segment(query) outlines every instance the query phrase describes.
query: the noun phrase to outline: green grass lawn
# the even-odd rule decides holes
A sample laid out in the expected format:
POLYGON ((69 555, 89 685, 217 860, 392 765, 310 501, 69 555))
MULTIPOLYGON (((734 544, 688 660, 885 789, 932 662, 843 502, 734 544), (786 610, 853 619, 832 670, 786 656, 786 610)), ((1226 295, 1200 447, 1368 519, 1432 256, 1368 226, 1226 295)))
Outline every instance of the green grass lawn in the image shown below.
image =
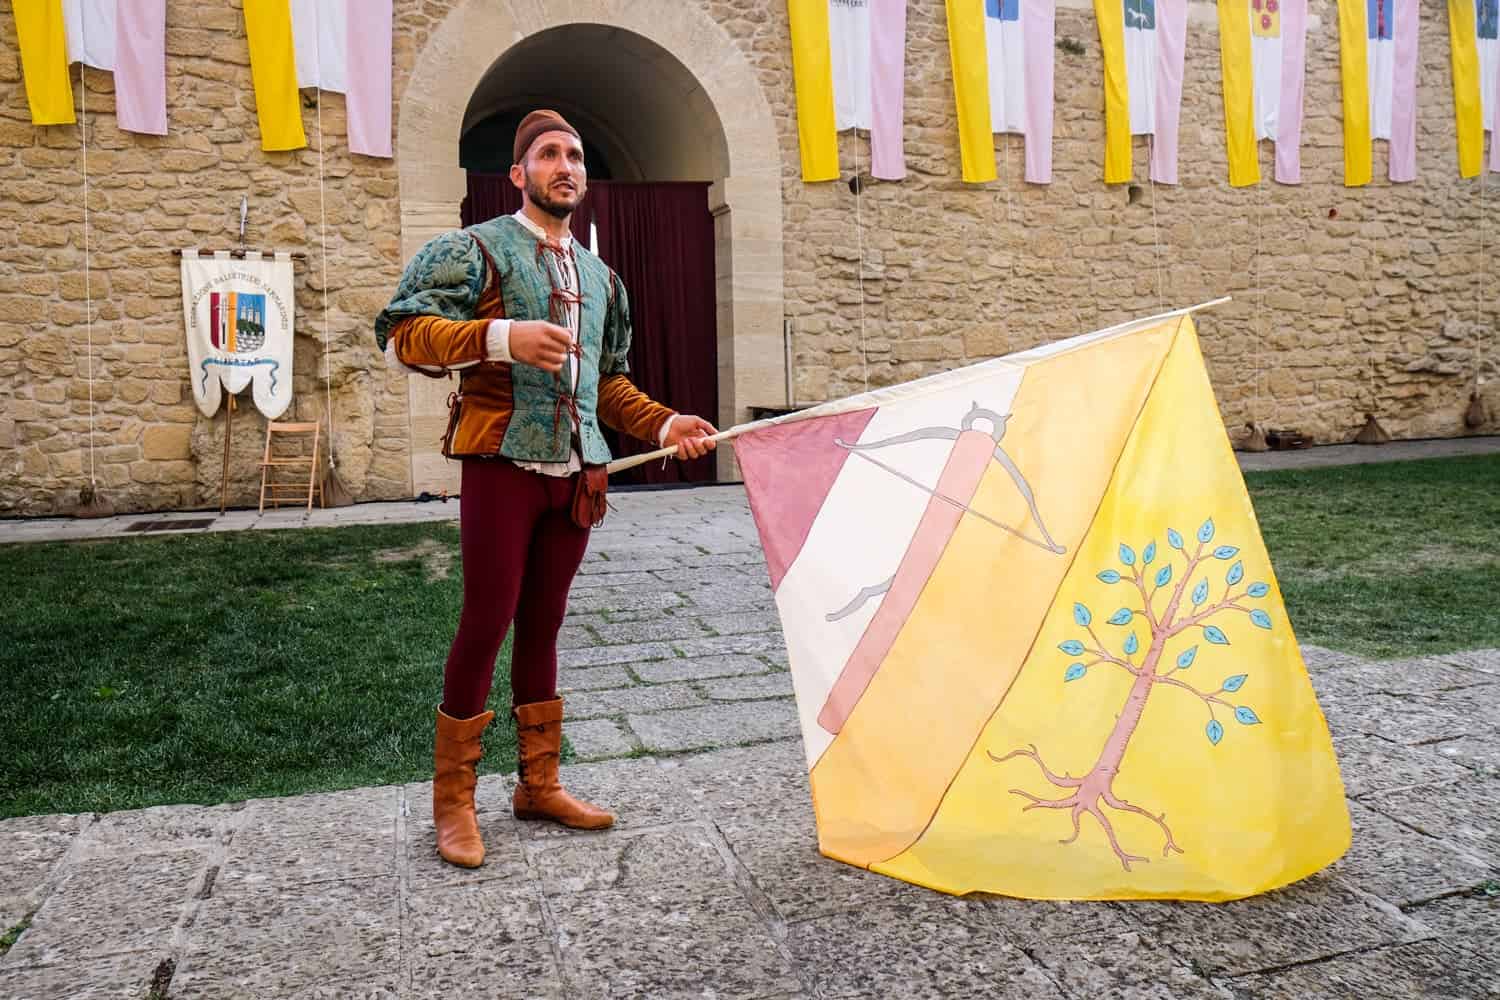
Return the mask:
POLYGON ((1500 455, 1338 467, 1294 472, 1251 473, 1246 477, 1298 639, 1377 658, 1500 646, 1500 455))
MULTIPOLYGON (((433 711, 440 694, 441 669, 461 601, 456 529, 448 523, 318 530, 272 531, 0 546, 0 577, 9 582, 0 621, 0 816, 59 811, 109 810, 165 803, 202 803, 429 778, 433 711)), ((1250 489, 1300 640, 1380 657, 1500 645, 1500 456, 1251 474, 1250 489)), ((488 731, 483 771, 514 769, 512 730, 499 719, 488 731)), ((507 657, 503 651, 491 706, 508 706, 507 657)))
MULTIPOLYGON (((138 538, 0 547, 0 576, 11 582, 0 617, 0 760, 0 816, 56 811, 107 810, 164 803, 207 802, 430 778, 433 716, 441 691, 441 670, 461 602, 456 527, 434 524, 138 538)), ((514 737, 503 716, 487 730, 483 771, 514 769, 514 737)), ((508 648, 497 672, 491 706, 509 705, 508 648)))

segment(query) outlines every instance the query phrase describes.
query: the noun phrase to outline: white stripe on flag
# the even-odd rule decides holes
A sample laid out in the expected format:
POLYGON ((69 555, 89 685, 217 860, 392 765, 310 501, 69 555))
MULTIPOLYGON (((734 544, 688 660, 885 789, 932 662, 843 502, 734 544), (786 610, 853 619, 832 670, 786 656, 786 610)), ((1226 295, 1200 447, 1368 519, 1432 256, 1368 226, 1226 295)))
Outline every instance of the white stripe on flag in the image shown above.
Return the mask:
POLYGON ((347 17, 344 0, 291 0, 294 45, 299 88, 317 87, 326 91, 344 93, 347 88, 347 17))
MULTIPOLYGON (((1265 37, 1252 34, 1251 40, 1256 129, 1256 139, 1277 139, 1282 76, 1283 44, 1279 34, 1273 37, 1265 37)), ((1252 9, 1252 19, 1257 15, 1252 9)))
POLYGON ((91 67, 113 71, 116 64, 116 20, 117 0, 63 0, 64 17, 67 40, 69 62, 82 62, 91 67))
POLYGON ((1154 134, 1156 129, 1155 113, 1157 82, 1156 32, 1153 21, 1150 29, 1141 27, 1139 19, 1146 17, 1127 4, 1125 8, 1125 20, 1124 39, 1126 59, 1126 74, 1132 135, 1154 134))
POLYGON ((1497 73, 1500 73, 1500 40, 1492 38, 1480 38, 1478 43, 1480 70, 1482 119, 1487 130, 1495 131, 1500 130, 1500 104, 1496 99, 1497 85, 1497 73))
POLYGON ((868 0, 829 0, 830 53, 835 103, 835 127, 838 132, 853 128, 869 129, 872 122, 870 58, 871 53, 870 12, 868 0))
MULTIPOLYGON (((1021 20, 1004 20, 985 16, 986 52, 988 62, 992 133, 1025 133, 1026 101, 1024 37, 1023 26, 1021 20)), ((1024 4, 1020 16, 1025 17, 1024 4)))
POLYGON ((1368 44, 1368 68, 1371 126, 1371 138, 1390 140, 1392 132, 1391 128, 1394 85, 1395 45, 1393 39, 1371 40, 1368 44))

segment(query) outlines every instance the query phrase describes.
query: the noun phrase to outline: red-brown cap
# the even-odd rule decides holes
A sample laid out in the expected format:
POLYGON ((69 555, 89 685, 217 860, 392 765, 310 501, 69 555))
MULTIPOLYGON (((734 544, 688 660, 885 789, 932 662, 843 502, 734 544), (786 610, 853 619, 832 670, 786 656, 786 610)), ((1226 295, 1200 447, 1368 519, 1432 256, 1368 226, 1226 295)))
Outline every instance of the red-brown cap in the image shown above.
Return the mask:
POLYGON ((513 150, 513 163, 520 163, 533 142, 542 134, 553 131, 561 131, 569 133, 582 141, 577 130, 555 111, 543 109, 530 112, 521 122, 516 133, 513 150))

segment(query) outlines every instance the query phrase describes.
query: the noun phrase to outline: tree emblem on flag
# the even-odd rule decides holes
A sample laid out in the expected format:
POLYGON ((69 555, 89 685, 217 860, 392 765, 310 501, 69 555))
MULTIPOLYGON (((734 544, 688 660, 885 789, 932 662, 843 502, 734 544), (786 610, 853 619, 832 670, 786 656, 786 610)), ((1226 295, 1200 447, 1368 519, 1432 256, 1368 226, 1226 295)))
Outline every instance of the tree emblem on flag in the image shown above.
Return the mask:
POLYGON ((1133 585, 1137 596, 1113 613, 1105 623, 1124 630, 1143 618, 1146 627, 1144 644, 1133 628, 1116 645, 1118 653, 1095 630, 1093 613, 1084 603, 1073 603, 1073 623, 1087 633, 1089 642, 1072 636, 1059 644, 1058 649, 1075 660, 1063 671, 1062 684, 1084 680, 1094 666, 1118 668, 1136 678, 1093 767, 1081 777, 1054 773, 1045 763, 1035 745, 999 756, 986 752, 997 763, 1021 756, 1035 761, 1049 785, 1070 792, 1060 799, 1047 799, 1015 787, 1009 791, 1030 801, 1023 809, 1069 809, 1073 833, 1060 843, 1069 844, 1078 840, 1082 815, 1088 813, 1099 823, 1126 872, 1134 861, 1148 861, 1123 849, 1104 808, 1140 815, 1154 821, 1165 837, 1162 856, 1185 852, 1175 842, 1165 817, 1117 796, 1112 789, 1147 704, 1158 685, 1184 691, 1202 701, 1209 717, 1203 736, 1215 747, 1227 736, 1225 721, 1252 727, 1262 722, 1253 708, 1224 698, 1240 691, 1250 678, 1242 672, 1225 677, 1215 690, 1206 692, 1180 676, 1197 664, 1201 645, 1230 646, 1229 635, 1211 620, 1233 613, 1245 614, 1253 626, 1270 631, 1274 624, 1267 612, 1248 603, 1271 593, 1268 583, 1244 584, 1245 570, 1236 545, 1211 546, 1216 530, 1211 517, 1198 528, 1194 552, 1189 556, 1184 538, 1173 528, 1166 531, 1169 547, 1178 551, 1185 565, 1178 574, 1170 557, 1152 571, 1158 552, 1154 539, 1138 554, 1129 544, 1119 544, 1118 557, 1123 570, 1105 569, 1096 575, 1104 585, 1133 585), (1187 590, 1200 568, 1230 561, 1219 600, 1209 603, 1213 586, 1207 571, 1187 590), (1167 595, 1165 606, 1157 611, 1161 594, 1167 595))

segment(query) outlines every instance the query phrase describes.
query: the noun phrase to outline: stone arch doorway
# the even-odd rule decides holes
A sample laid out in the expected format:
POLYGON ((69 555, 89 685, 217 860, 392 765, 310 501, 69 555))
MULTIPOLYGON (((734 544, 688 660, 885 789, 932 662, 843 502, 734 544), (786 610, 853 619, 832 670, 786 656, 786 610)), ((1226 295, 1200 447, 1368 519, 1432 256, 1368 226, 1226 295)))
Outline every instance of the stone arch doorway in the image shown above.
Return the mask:
MULTIPOLYGON (((522 107, 554 107, 579 125, 615 180, 709 180, 709 207, 714 216, 719 425, 728 426, 748 418, 751 407, 780 405, 785 397, 782 315, 781 170, 779 143, 769 106, 748 62, 726 33, 694 3, 642 1, 575 0, 550 13, 518 0, 462 0, 421 49, 401 103, 397 152, 401 186, 402 252, 407 259, 430 237, 457 226, 467 177, 459 152, 476 155, 505 128, 505 116, 522 107)), ((409 379, 412 491, 457 488, 458 465, 443 460, 436 447, 446 421, 447 380, 409 379)), ((735 476, 731 449, 720 449, 720 478, 735 476)), ((509 157, 508 138, 499 156, 509 157)))

